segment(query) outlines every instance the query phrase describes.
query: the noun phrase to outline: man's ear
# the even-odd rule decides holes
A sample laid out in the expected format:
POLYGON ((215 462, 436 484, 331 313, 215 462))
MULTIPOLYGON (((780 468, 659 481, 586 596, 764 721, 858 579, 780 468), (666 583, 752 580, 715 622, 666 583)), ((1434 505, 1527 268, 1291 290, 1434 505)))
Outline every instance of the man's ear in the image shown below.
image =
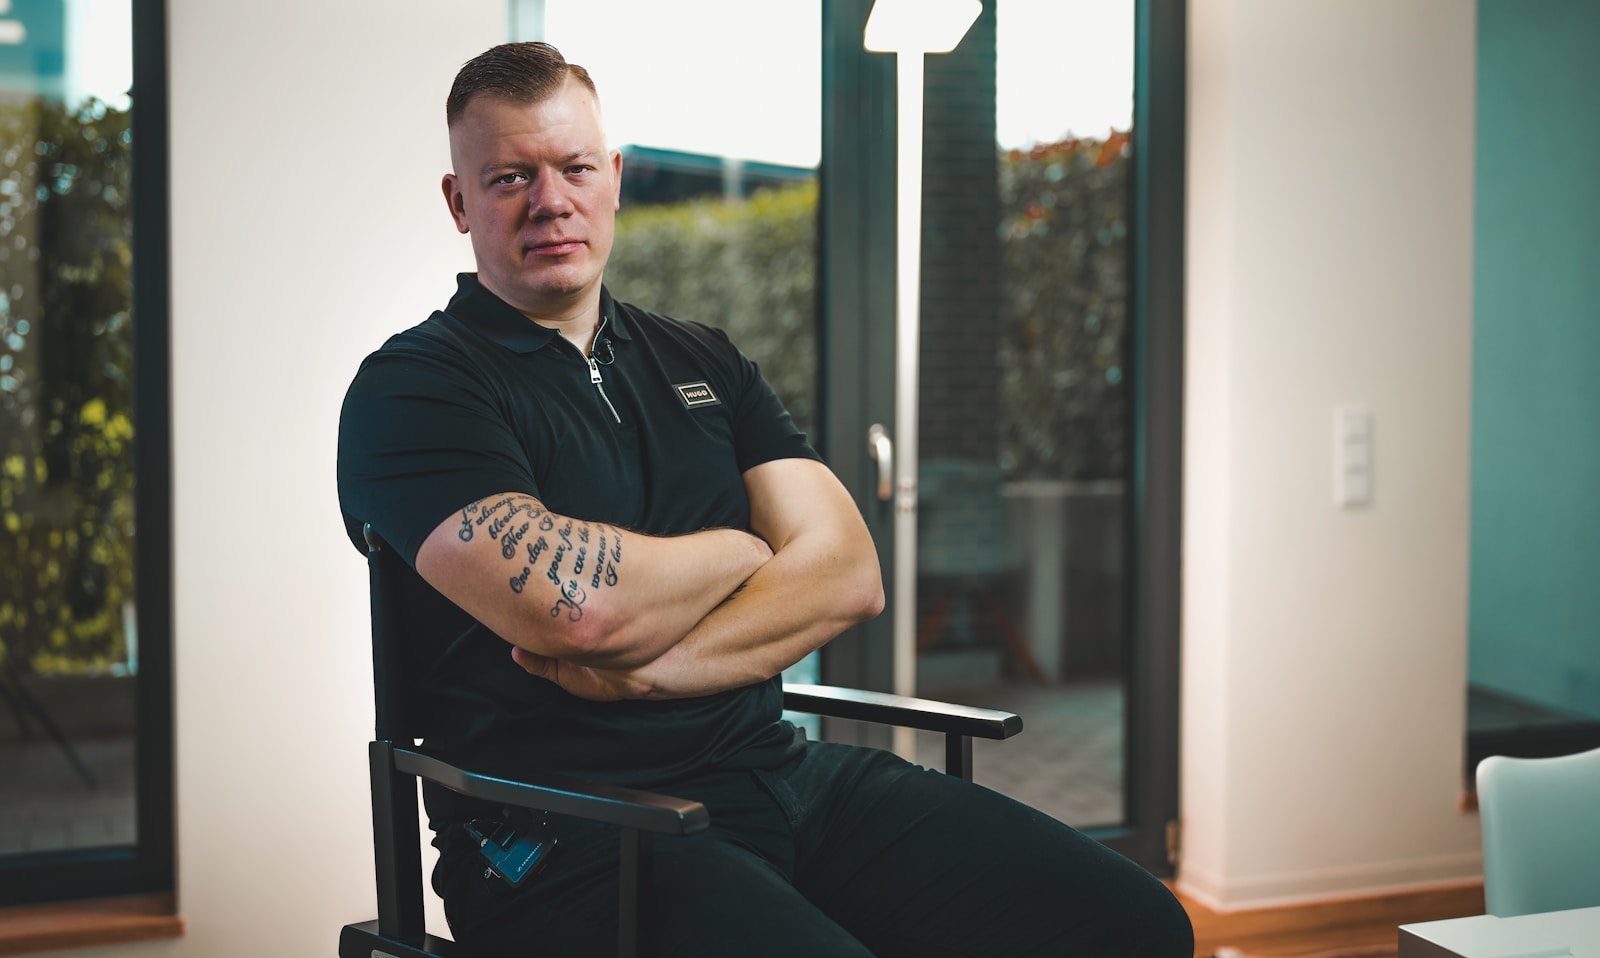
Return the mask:
POLYGON ((619 150, 612 150, 609 155, 613 168, 614 193, 613 202, 613 211, 620 210, 620 193, 622 166, 622 157, 619 150))
POLYGON ((464 234, 470 232, 465 205, 465 199, 457 177, 452 173, 446 173, 442 179, 441 187, 452 217, 459 232, 464 234))

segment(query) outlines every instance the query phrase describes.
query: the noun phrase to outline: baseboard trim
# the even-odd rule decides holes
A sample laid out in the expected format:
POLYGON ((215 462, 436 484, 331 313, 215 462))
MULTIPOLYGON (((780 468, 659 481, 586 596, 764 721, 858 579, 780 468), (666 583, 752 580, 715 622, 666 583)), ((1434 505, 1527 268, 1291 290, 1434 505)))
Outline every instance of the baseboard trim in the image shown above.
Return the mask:
POLYGON ((1298 955, 1340 949, 1393 947, 1397 943, 1398 925, 1485 913, 1481 880, 1357 896, 1342 895, 1265 907, 1216 911, 1179 888, 1174 891, 1188 912, 1195 929, 1196 958, 1209 958, 1223 948, 1255 956, 1298 955))
POLYGON ((1472 852, 1418 859, 1226 879, 1188 867, 1181 868, 1177 887, 1215 911, 1255 910, 1340 899, 1358 899, 1405 894, 1482 883, 1482 853, 1472 852))

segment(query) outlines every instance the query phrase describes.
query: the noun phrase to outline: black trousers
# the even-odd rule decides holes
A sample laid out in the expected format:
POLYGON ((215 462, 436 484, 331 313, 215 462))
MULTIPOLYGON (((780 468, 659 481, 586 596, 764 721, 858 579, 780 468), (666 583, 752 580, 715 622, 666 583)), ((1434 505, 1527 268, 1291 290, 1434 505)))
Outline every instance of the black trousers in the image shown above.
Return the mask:
MULTIPOLYGON (((662 958, 834 958, 923 958, 1059 956, 1090 958, 1192 958, 1194 941, 1188 917, 1164 885, 1133 863, 1054 819, 988 789, 904 762, 881 750, 816 742, 777 771, 719 772, 671 787, 672 794, 706 803, 713 824, 694 837, 656 838, 653 883, 647 892, 654 953, 662 958)), ((618 836, 613 828, 555 817, 559 845, 546 871, 519 890, 483 874, 483 862, 458 828, 440 833, 441 860, 434 878, 455 937, 490 956, 605 956, 615 952, 618 836)))

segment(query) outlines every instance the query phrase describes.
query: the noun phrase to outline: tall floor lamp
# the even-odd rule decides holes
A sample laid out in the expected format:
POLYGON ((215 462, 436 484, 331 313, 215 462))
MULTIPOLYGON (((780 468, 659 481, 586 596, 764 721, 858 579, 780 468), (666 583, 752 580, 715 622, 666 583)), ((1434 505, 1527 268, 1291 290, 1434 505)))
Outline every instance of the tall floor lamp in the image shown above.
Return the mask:
MULTIPOLYGON (((924 55, 948 53, 958 45, 983 9, 980 0, 875 0, 864 31, 865 50, 897 54, 897 101, 896 358, 895 443, 899 446, 894 461, 895 488, 894 550, 896 561, 890 589, 896 614, 893 626, 894 692, 908 696, 915 693, 917 443, 919 318, 924 55)), ((914 751, 914 735, 910 729, 896 729, 895 750, 908 758, 914 751)))

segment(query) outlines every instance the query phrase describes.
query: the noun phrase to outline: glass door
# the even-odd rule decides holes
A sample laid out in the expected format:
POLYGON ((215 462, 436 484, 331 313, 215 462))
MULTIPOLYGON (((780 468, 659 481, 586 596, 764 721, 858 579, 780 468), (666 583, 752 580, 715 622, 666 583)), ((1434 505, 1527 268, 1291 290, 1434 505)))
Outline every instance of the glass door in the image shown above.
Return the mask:
MULTIPOLYGON (((853 399, 857 420, 837 412, 835 433, 854 432, 862 460, 859 494, 885 556, 886 582, 901 579, 886 617, 852 645, 829 647, 823 668, 829 678, 1019 712, 1028 724, 1024 736, 975 746, 976 779, 1115 844, 1150 868, 1168 870, 1167 825, 1176 818, 1176 404, 1179 394, 1174 298, 1163 300, 1150 237, 1138 233, 1152 212, 1134 124, 1136 59, 1152 10, 1128 0, 1063 5, 1045 0, 989 0, 961 45, 949 55, 929 55, 925 63, 918 337, 896 348, 892 256, 885 263, 872 222, 894 216, 881 169, 893 170, 893 57, 853 54, 849 23, 830 22, 824 40, 834 59, 824 70, 825 103, 837 104, 851 88, 854 127, 830 126, 824 187, 825 261, 841 275, 828 289, 828 306, 866 316, 856 330, 841 313, 830 314, 829 336, 850 344, 827 352, 833 397, 853 399), (915 403, 914 436, 893 411, 915 403), (880 451, 900 460, 891 477, 876 468, 880 451), (1152 318, 1164 301, 1168 324, 1152 334, 1152 318), (868 220, 827 228, 831 215, 868 220)), ((923 764, 938 765, 943 743, 931 733, 892 743, 923 764)), ((1181 262, 1181 226, 1161 225, 1171 283, 1181 262)), ((829 5, 838 21, 865 14, 866 3, 829 5)), ((1175 21, 1181 78, 1181 9, 1175 21)))
MULTIPOLYGON (((924 212, 915 554, 896 558, 916 565, 916 603, 896 610, 912 627, 916 686, 924 694, 1023 713, 1030 730, 1014 742, 978 747, 978 779, 1078 827, 1121 825, 1124 815, 1125 640, 1129 632, 1129 234, 1134 13, 1130 0, 1066 5, 1045 0, 1001 0, 989 6, 957 52, 927 58, 924 212)), ((917 742, 918 758, 937 759, 939 737, 928 734, 917 742)))

